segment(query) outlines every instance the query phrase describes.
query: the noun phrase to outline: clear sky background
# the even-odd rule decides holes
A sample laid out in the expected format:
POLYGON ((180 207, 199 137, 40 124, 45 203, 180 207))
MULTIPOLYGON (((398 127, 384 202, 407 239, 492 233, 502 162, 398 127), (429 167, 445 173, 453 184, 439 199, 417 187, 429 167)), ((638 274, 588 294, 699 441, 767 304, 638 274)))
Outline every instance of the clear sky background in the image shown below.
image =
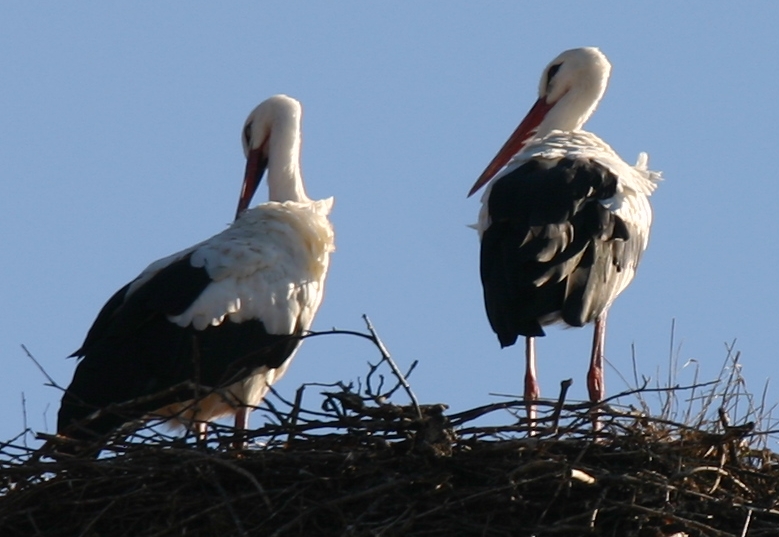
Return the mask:
MULTIPOLYGON (((611 85, 588 126, 632 164, 640 150, 650 153, 650 167, 663 171, 665 180, 652 198, 655 216, 650 245, 634 282, 615 303, 609 319, 607 359, 631 378, 631 346, 635 346, 640 372, 652 377, 667 369, 672 319, 680 364, 696 359, 704 379, 715 377, 725 357, 725 344, 735 340, 749 388, 758 393, 770 376, 769 402, 779 402, 778 355, 777 141, 779 118, 779 3, 673 2, 444 2, 145 2, 119 6, 113 3, 6 2, 0 14, 0 441, 23 430, 23 396, 30 428, 53 432, 60 397, 19 347, 24 343, 59 384, 69 384, 76 361, 65 357, 78 348, 104 301, 151 262, 221 231, 233 218, 244 167, 239 135, 246 116, 258 102, 275 93, 287 93, 304 103, 302 171, 311 197, 333 196, 337 247, 315 329, 363 329, 362 314, 367 312, 400 366, 421 362, 410 381, 422 403, 446 402, 456 411, 497 400, 491 393, 522 393, 522 345, 501 350, 484 314, 478 271, 478 239, 471 228, 479 207, 478 195, 466 200, 469 188, 536 98, 540 71, 559 51, 580 46, 599 46, 613 63, 611 85)), ((308 340, 278 388, 288 396, 302 383, 357 379, 377 353, 368 343, 344 336, 308 340)), ((550 329, 538 346, 542 394, 555 398, 562 378, 573 377, 571 397, 584 400, 591 329, 550 329)), ((626 387, 609 368, 606 391, 613 393, 626 387)), ((680 382, 692 379, 690 367, 681 372, 680 382)), ((264 201, 268 191, 261 187, 255 202, 264 201)))

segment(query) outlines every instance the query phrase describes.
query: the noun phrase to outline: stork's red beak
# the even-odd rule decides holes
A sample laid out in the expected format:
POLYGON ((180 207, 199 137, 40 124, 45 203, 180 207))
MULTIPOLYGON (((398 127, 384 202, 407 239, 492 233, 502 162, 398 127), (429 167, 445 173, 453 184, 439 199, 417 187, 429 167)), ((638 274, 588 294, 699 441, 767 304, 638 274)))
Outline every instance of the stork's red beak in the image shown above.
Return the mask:
POLYGON ((268 159, 262 146, 259 148, 250 150, 247 159, 245 174, 236 213, 236 219, 249 205, 260 183, 268 163, 268 159))
POLYGON ((531 109, 487 167, 473 186, 468 194, 468 198, 483 186, 499 171, 510 161, 513 156, 521 150, 527 140, 533 135, 540 124, 553 105, 548 104, 543 97, 538 99, 531 109))

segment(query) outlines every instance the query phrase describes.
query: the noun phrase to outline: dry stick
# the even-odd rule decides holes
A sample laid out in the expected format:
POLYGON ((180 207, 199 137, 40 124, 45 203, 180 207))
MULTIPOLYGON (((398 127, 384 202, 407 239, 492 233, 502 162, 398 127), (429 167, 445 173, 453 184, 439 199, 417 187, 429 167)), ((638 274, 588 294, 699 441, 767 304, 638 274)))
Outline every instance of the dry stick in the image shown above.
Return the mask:
POLYGON ((720 422, 724 431, 722 448, 723 450, 727 447, 728 453, 733 464, 739 467, 739 458, 736 449, 736 441, 743 437, 754 429, 754 422, 750 422, 744 425, 737 427, 731 427, 730 420, 724 407, 719 407, 718 411, 720 422))
MULTIPOLYGON (((766 379, 762 393, 759 410, 759 415, 755 417, 761 428, 765 427, 767 429, 771 428, 771 416, 773 412, 773 407, 766 409, 769 384, 770 379, 766 379)), ((763 449, 767 448, 768 442, 768 437, 766 436, 759 441, 758 447, 763 449)))
MULTIPOLYGON (((474 420, 482 416, 498 410, 502 410, 522 406, 526 403, 522 401, 514 400, 504 402, 488 404, 448 416, 451 424, 454 426, 458 426, 474 420)), ((538 403, 543 405, 545 401, 540 401, 538 403)))
POLYGON ((632 368, 634 383, 635 387, 639 385, 637 368, 637 360, 635 343, 633 342, 631 345, 631 354, 632 368))
POLYGON ((750 525, 753 511, 752 509, 748 509, 747 514, 742 531, 740 537, 746 537, 749 526, 750 525))
MULTIPOLYGON (((495 411, 514 408, 525 404, 520 400, 513 400, 504 402, 488 404, 448 416, 452 426, 458 426, 495 411)), ((667 388, 646 388, 648 380, 642 387, 625 391, 606 398, 599 404, 604 405, 614 400, 636 394, 661 392, 673 390, 689 390, 709 386, 717 383, 717 380, 690 386, 678 386, 667 388)), ((592 403, 581 403, 564 404, 561 409, 572 412, 581 410, 585 411, 592 407, 592 403)), ((691 431, 694 427, 688 427, 670 420, 645 416, 646 419, 656 423, 676 426, 691 431)), ((636 414, 632 412, 621 412, 611 407, 610 412, 620 417, 626 416, 635 418, 636 414)), ((535 403, 541 406, 554 406, 558 404, 540 400, 535 403)), ((549 420, 552 418, 539 418, 539 420, 549 420)))
POLYGON ((239 466, 219 457, 212 457, 206 454, 196 450, 181 450, 181 451, 195 458, 204 460, 224 467, 246 478, 252 484, 259 494, 264 503, 268 509, 272 509, 272 504, 268 495, 264 488, 253 474, 247 470, 239 466))
POLYGON ((65 391, 65 389, 58 385, 50 375, 46 371, 43 367, 32 354, 23 343, 20 347, 23 349, 27 356, 37 367, 46 378, 48 380, 49 386, 65 391))
POLYGON ((214 471, 213 476, 213 483, 216 487, 219 494, 223 501, 223 504, 235 525, 236 528, 242 537, 248 537, 248 533, 246 531, 240 518, 233 507, 232 501, 224 489, 219 480, 218 476, 214 471))
MULTIPOLYGON (((740 351, 736 351, 735 355, 732 361, 731 369, 728 381, 725 387, 725 392, 723 396, 723 406, 729 401, 731 397, 735 398, 736 404, 733 410, 734 414, 738 416, 738 404, 740 391, 739 388, 739 381, 741 377, 739 371, 739 367, 738 363, 740 359, 740 351), (729 393, 729 389, 732 385, 733 389, 731 393, 729 393)), ((735 339, 730 348, 731 350, 735 350, 735 339)))
POLYGON ((27 413, 25 393, 23 391, 21 394, 21 400, 23 416, 23 429, 25 432, 23 438, 23 442, 26 449, 27 446, 27 434, 28 430, 27 413))
POLYGON ((303 339, 323 335, 331 334, 352 335, 364 338, 370 340, 376 345, 380 352, 383 360, 387 363, 411 400, 414 408, 419 418, 422 418, 422 413, 417 399, 405 377, 392 358, 388 350, 378 335, 367 315, 363 314, 363 318, 366 323, 369 334, 355 331, 334 329, 326 332, 316 332, 312 331, 300 337, 303 339))
POLYGON ((79 537, 83 537, 90 534, 91 529, 104 514, 111 508, 116 504, 116 500, 112 500, 98 513, 94 516, 84 528, 79 535, 79 537))
POLYGON ((380 351, 383 359, 387 362, 391 369, 402 385, 411 400, 417 414, 420 419, 422 418, 422 413, 417 399, 405 377, 395 363, 386 347, 381 340, 375 330, 367 314, 362 314, 367 328, 380 351))
MULTIPOLYGON (((723 477, 728 477, 732 483, 739 487, 743 491, 751 494, 754 492, 745 484, 731 473, 721 467, 711 466, 700 466, 683 472, 678 473, 673 477, 677 478, 680 477, 682 478, 691 476, 694 474, 702 472, 711 472, 723 477)), ((711 495, 716 487, 713 487, 708 494, 711 495)))
MULTIPOLYGON (((695 400, 697 390, 693 389, 689 397, 688 401, 688 405, 683 420, 684 423, 691 423, 691 417, 693 409, 693 405, 695 400)), ((697 384, 700 372, 700 365, 696 360, 695 365, 695 370, 693 378, 693 384, 697 384)))
POLYGON ((50 403, 47 403, 42 413, 42 417, 44 424, 44 428, 45 430, 49 430, 48 423, 47 414, 50 407, 50 403))
MULTIPOLYGON (((343 415, 339 414, 338 418, 333 421, 324 421, 320 420, 297 424, 294 428, 294 432, 297 437, 309 431, 332 428, 333 429, 362 429, 369 432, 395 430, 391 424, 379 423, 383 420, 352 418, 347 419, 343 415)), ((256 430, 251 434, 251 438, 255 438, 263 436, 277 436, 283 434, 289 434, 291 430, 290 424, 282 424, 278 425, 268 425, 256 430)))
MULTIPOLYGON (((546 517, 549 511, 557 501, 564 487, 568 486, 570 483, 570 473, 565 473, 558 483, 554 493, 547 503, 538 520, 535 525, 540 525, 546 517)), ((594 519, 605 495, 608 490, 608 487, 604 488, 598 501, 597 506, 594 510, 591 526, 594 527, 594 519)))
MULTIPOLYGON (((733 381, 736 372, 736 368, 740 353, 736 352, 735 358, 733 354, 735 347, 736 339, 730 344, 725 343, 727 354, 721 370, 721 376, 728 368, 728 364, 730 364, 730 370, 724 386, 724 391, 722 395, 723 407, 729 399, 729 388, 733 381)), ((713 392, 711 395, 712 401, 715 395, 713 392)))
MULTIPOLYGON (((635 343, 631 343, 631 358, 632 364, 633 382, 632 386, 639 386, 637 363, 637 355, 635 343)), ((611 369, 615 372, 627 387, 631 386, 620 370, 609 363, 611 365, 611 369)), ((649 406, 640 394, 637 398, 638 402, 646 414, 650 412, 649 406)), ((643 386, 648 385, 648 380, 642 375, 643 386)))
POLYGON ((302 385, 296 390, 296 394, 293 408, 288 417, 288 421, 290 429, 287 442, 292 443, 295 435, 299 414, 301 409, 303 393, 305 389, 305 385, 302 385))
MULTIPOLYGON (((674 379, 674 370, 675 366, 674 359, 674 353, 675 319, 672 319, 669 347, 668 366, 668 372, 667 385, 672 387, 674 379)), ((670 418, 671 414, 672 401, 673 397, 673 393, 665 393, 666 398, 661 409, 661 416, 670 418)))
POLYGON ((553 411, 552 417, 551 435, 558 435, 559 429, 559 422, 562 410, 565 400, 568 391, 573 382, 573 380, 569 378, 560 382, 561 388, 557 404, 553 411))
MULTIPOLYGON (((253 407, 253 410, 270 410, 275 417, 281 421, 285 415, 272 404, 266 396, 261 403, 269 408, 262 406, 253 407)), ((340 382, 334 383, 326 383, 310 382, 301 384, 300 389, 310 387, 339 388, 345 391, 348 389, 340 382)), ((278 390, 272 385, 268 387, 271 393, 284 404, 294 410, 296 403, 292 401, 288 401, 278 390)), ((315 411, 303 408, 300 408, 298 413, 312 416, 329 417, 328 413, 319 411, 315 411)))

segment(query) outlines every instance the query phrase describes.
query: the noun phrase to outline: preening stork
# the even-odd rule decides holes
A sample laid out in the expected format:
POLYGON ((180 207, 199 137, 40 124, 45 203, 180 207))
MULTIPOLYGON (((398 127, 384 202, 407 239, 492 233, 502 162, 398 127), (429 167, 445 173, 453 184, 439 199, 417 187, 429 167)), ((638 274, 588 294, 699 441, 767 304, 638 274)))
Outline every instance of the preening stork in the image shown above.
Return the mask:
MULTIPOLYGON (((481 239, 480 270, 488 319, 503 348, 514 344, 520 335, 526 338, 525 400, 532 401, 541 396, 536 376, 535 337, 546 335, 542 327, 556 322, 578 327, 594 321, 595 327, 588 377, 589 400, 596 402, 604 397, 604 343, 607 311, 614 300, 631 282, 648 241, 652 216, 649 198, 661 176, 647 169, 648 155, 641 153, 635 166, 628 165, 600 137, 580 129, 595 110, 606 89, 612 65, 597 48, 579 48, 563 52, 546 67, 541 77, 538 100, 471 189, 469 197, 490 181, 484 193, 477 228, 481 239)), ((527 410, 532 424, 535 415, 535 407, 531 402, 527 410)))
POLYGON ((77 439, 107 433, 134 419, 155 416, 170 417, 174 422, 192 427, 232 413, 238 430, 246 430, 250 407, 258 405, 272 384, 283 375, 300 343, 300 336, 309 329, 322 300, 330 254, 334 249, 334 233, 328 218, 333 199, 312 200, 306 195, 300 169, 301 103, 285 95, 276 95, 258 105, 247 119, 241 136, 247 163, 235 220, 228 229, 198 244, 152 263, 135 279, 112 296, 99 313, 80 348, 72 356, 82 357, 60 406, 57 433, 77 439), (247 208, 266 170, 270 202, 247 208), (197 399, 191 385, 202 386, 203 399, 197 399), (120 404, 128 401, 139 401, 131 406, 120 404))

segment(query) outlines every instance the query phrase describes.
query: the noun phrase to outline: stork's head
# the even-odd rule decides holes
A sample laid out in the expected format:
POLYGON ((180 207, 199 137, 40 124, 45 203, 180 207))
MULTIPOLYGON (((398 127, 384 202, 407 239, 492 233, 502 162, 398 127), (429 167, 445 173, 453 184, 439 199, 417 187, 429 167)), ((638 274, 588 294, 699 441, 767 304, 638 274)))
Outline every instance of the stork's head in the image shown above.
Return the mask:
POLYGON ((554 130, 573 131, 581 128, 596 108, 606 89, 611 70, 611 66, 604 54, 594 47, 585 47, 565 51, 556 57, 543 71, 539 85, 539 98, 517 128, 475 183, 468 195, 472 195, 491 179, 517 153, 522 149, 528 140, 536 136, 543 136, 554 130))
POLYGON ((606 57, 597 47, 585 47, 565 51, 556 57, 544 70, 539 85, 539 100, 546 104, 548 111, 544 116, 536 129, 536 134, 543 135, 555 129, 569 131, 581 128, 594 111, 606 90, 611 70, 611 65, 606 57))
MULTIPOLYGON (((236 219, 248 206, 259 185, 270 160, 276 159, 280 162, 290 162, 295 160, 277 154, 281 151, 293 152, 299 151, 299 135, 302 107, 298 101, 280 93, 271 97, 262 102, 249 114, 242 132, 242 144, 247 161, 245 174, 236 214, 236 219)), ((292 162, 289 166, 298 164, 292 162)))

